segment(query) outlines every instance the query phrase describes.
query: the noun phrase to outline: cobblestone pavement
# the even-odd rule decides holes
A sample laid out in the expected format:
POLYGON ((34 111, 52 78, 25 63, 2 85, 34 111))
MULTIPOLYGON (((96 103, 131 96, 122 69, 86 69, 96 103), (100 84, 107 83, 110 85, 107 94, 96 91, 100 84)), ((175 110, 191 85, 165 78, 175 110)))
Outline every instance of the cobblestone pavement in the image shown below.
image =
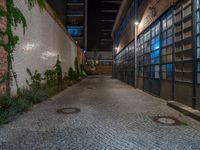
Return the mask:
POLYGON ((106 76, 92 76, 78 84, 71 87, 50 100, 35 106, 28 112, 18 116, 14 121, 6 125, 0 126, 0 149, 5 150, 57 150, 55 149, 62 150, 200 150, 200 123, 166 106, 166 102, 160 99, 133 88, 119 81, 106 76), (173 116, 185 123, 185 125, 177 126, 169 126, 160 124, 153 121, 151 119, 156 116, 173 116), (80 113, 68 115, 64 114, 58 114, 56 110, 65 107, 76 107, 81 109, 80 113))

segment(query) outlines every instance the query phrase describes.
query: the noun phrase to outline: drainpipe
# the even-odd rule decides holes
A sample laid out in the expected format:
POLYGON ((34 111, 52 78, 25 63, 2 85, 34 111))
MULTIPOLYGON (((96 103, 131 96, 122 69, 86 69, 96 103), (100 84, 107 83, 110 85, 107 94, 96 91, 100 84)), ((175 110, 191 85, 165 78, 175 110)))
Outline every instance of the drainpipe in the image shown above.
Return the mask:
POLYGON ((193 91, 192 104, 192 108, 195 109, 196 109, 196 102, 197 104, 196 97, 196 92, 197 76, 197 70, 196 72, 197 67, 196 60, 197 62, 196 55, 197 57, 197 53, 196 49, 197 51, 196 40, 197 40, 196 37, 196 1, 192 1, 192 12, 193 10, 192 14, 193 12, 192 18, 193 16, 192 20, 193 26, 193 46, 194 50, 193 55, 193 91))
POLYGON ((139 0, 135 0, 135 21, 134 25, 135 31, 135 51, 134 55, 135 59, 135 68, 134 66, 135 70, 135 78, 134 76, 135 80, 135 88, 137 88, 137 29, 139 28, 137 28, 139 24, 137 16, 137 9, 138 5, 137 7, 138 1, 139 0))

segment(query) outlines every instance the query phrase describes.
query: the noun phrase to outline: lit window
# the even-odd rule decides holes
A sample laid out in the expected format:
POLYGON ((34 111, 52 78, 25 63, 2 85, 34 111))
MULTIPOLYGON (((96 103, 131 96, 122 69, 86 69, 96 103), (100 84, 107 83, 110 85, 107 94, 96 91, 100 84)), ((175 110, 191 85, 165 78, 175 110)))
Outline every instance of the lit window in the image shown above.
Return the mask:
POLYGON ((166 79, 171 80, 172 78, 172 64, 164 64, 166 65, 162 65, 162 79, 166 79))
POLYGON ((151 49, 152 51, 160 48, 160 38, 161 37, 157 36, 156 37, 152 39, 151 45, 151 49))
POLYGON ((200 0, 197 0, 197 9, 200 8, 200 0))

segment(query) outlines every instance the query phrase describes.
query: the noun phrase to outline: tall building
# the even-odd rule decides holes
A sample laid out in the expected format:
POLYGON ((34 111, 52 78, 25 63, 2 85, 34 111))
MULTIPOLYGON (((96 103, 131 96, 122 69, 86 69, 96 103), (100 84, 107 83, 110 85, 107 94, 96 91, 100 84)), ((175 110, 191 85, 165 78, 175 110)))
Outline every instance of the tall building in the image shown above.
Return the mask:
POLYGON ((66 11, 67 15, 67 30, 68 32, 73 38, 80 46, 82 49, 87 50, 87 0, 67 0, 67 7, 66 11))
POLYGON ((122 0, 101 0, 101 8, 100 13, 101 11, 100 20, 101 27, 100 45, 100 51, 112 51, 112 46, 113 42, 111 37, 111 33, 113 25, 114 25, 115 19, 117 15, 121 1, 122 0))

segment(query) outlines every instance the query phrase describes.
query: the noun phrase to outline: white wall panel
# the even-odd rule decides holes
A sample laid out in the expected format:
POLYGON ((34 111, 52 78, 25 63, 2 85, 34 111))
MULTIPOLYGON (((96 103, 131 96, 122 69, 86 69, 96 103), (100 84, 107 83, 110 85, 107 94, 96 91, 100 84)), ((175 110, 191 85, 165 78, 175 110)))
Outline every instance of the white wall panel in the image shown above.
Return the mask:
MULTIPOLYGON (((28 8, 26 4, 25 5, 25 0, 15 0, 15 5, 22 11, 26 18, 28 27, 27 25, 26 33, 23 36, 23 31, 21 26, 17 27, 14 33, 19 35, 20 39, 19 43, 16 48, 14 55, 14 69, 16 72, 18 77, 17 77, 20 87, 26 86, 26 81, 29 77, 26 72, 26 68, 28 68, 32 71, 37 70, 43 74, 47 69, 52 69, 55 64, 57 59, 58 54, 62 63, 63 73, 67 73, 70 66, 74 68, 74 60, 77 55, 77 47, 75 43, 66 35, 62 29, 49 14, 45 9, 42 13, 37 6, 30 10, 28 8)), ((17 90, 13 82, 12 91, 13 92, 17 90)))

